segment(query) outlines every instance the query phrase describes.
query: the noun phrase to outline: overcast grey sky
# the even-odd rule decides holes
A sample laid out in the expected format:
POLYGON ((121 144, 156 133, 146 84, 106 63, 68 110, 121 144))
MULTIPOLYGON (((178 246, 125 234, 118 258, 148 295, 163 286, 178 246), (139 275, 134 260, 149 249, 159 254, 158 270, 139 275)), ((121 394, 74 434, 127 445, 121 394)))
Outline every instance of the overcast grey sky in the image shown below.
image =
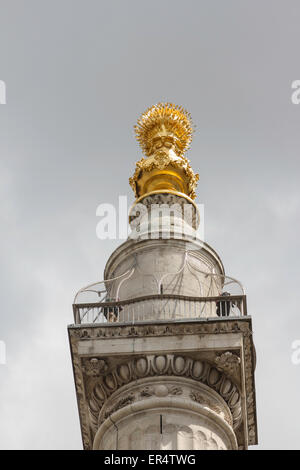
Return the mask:
POLYGON ((96 238, 96 207, 102 202, 117 203, 119 193, 134 198, 127 181, 141 155, 133 135, 133 127, 139 114, 162 99, 186 106, 198 128, 188 157, 200 177, 197 202, 205 204, 206 240, 221 255, 227 274, 242 280, 247 292, 249 312, 252 316, 258 361, 256 374, 259 448, 300 448, 300 367, 291 363, 292 341, 300 338, 299 297, 299 233, 300 197, 299 190, 300 106, 291 103, 291 82, 299 78, 300 1, 252 0, 203 1, 139 0, 0 0, 0 78, 7 84, 7 105, 0 105, 1 283, 1 310, 0 339, 7 344, 7 365, 0 365, 0 447, 4 449, 81 449, 80 431, 66 328, 73 321, 71 305, 75 291, 90 282, 102 279, 105 262, 120 241, 101 241, 96 238))

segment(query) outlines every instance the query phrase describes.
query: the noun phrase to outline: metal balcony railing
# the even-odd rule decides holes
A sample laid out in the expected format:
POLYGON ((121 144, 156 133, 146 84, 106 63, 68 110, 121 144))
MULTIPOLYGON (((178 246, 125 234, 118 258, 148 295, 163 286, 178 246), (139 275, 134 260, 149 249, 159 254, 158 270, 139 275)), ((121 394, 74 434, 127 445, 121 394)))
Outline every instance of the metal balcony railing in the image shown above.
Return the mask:
POLYGON ((168 320, 203 319, 213 317, 236 317, 247 315, 246 298, 242 284, 236 279, 219 273, 203 271, 191 263, 196 254, 184 249, 182 265, 176 273, 143 273, 136 262, 124 273, 116 277, 91 284, 79 290, 75 296, 73 305, 75 324, 110 323, 131 323, 161 321, 168 320), (186 275, 188 279, 194 279, 194 286, 191 290, 189 283, 181 284, 186 275), (143 297, 135 296, 134 293, 143 290, 143 297), (146 287, 150 277, 153 281, 150 287, 146 287), (130 299, 120 301, 125 297, 128 291, 130 299))
POLYGON ((231 318, 247 315, 246 295, 222 295, 214 297, 191 297, 173 294, 158 294, 140 297, 127 300, 110 302, 101 301, 97 303, 87 303, 73 304, 74 318, 76 324, 94 324, 117 323, 136 323, 143 322, 179 320, 191 320, 204 319, 214 317, 231 318))

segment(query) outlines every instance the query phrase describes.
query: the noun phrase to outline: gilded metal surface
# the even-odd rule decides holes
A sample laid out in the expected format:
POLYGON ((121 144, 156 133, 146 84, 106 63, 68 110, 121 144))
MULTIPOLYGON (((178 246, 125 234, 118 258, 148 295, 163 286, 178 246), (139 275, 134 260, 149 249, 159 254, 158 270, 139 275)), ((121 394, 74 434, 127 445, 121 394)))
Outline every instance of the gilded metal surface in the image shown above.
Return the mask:
POLYGON ((143 151, 147 158, 143 158, 137 162, 135 172, 129 181, 137 199, 150 191, 169 190, 184 193, 194 200, 196 196, 195 191, 199 175, 194 173, 187 159, 183 155, 191 143, 193 131, 192 121, 190 115, 184 108, 168 103, 160 103, 149 108, 146 112, 142 114, 135 127, 136 137, 143 151))

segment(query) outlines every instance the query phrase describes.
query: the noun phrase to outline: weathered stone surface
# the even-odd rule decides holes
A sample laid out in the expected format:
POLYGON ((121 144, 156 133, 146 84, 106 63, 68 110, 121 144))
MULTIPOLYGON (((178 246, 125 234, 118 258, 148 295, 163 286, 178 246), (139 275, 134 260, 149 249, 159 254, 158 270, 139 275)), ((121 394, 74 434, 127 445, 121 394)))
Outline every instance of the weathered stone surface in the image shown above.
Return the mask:
POLYGON ((132 438, 128 441, 119 433, 118 447, 142 448, 159 445, 163 448, 181 448, 185 445, 187 449, 206 448, 244 448, 256 442, 256 428, 253 350, 251 335, 251 319, 244 318, 240 320, 219 319, 207 321, 157 324, 89 326, 84 328, 70 325, 69 332, 84 445, 85 449, 98 448, 114 449, 117 442, 108 436, 114 435, 111 419, 121 429, 131 429, 132 438), (161 415, 169 429, 173 429, 167 441, 160 441, 160 437, 151 425, 149 419, 161 415), (180 424, 189 419, 195 424, 189 430, 184 429, 188 436, 187 440, 180 440, 180 424), (151 435, 137 432, 143 424, 151 435), (244 396, 249 398, 246 404, 244 396), (135 419, 139 425, 134 426, 135 419))

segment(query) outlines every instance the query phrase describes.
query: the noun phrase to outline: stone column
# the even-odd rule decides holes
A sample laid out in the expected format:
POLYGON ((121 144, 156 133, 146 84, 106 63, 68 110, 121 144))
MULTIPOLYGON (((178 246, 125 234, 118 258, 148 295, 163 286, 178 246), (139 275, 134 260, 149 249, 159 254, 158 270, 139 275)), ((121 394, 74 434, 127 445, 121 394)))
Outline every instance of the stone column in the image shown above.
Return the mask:
POLYGON ((93 448, 106 450, 123 449, 134 450, 142 449, 151 450, 192 450, 199 449, 214 450, 237 449, 237 443, 233 428, 231 412, 225 400, 207 386, 186 378, 162 376, 139 380, 129 385, 125 385, 112 394, 103 407, 99 419, 100 425, 95 436, 93 448))

